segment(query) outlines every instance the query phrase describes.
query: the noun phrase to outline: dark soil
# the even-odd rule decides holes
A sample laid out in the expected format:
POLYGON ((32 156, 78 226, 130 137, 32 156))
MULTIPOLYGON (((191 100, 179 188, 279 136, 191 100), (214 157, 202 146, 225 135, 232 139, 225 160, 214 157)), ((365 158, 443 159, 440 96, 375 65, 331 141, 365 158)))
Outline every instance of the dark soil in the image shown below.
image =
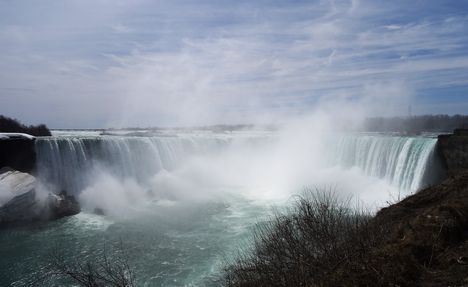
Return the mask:
POLYGON ((387 225, 388 235, 384 243, 373 250, 373 262, 383 275, 389 272, 395 272, 396 283, 401 286, 468 286, 468 171, 449 178, 439 185, 428 188, 409 197, 398 203, 381 210, 374 219, 374 224, 383 224, 387 225), (389 265, 386 272, 385 265, 389 265))

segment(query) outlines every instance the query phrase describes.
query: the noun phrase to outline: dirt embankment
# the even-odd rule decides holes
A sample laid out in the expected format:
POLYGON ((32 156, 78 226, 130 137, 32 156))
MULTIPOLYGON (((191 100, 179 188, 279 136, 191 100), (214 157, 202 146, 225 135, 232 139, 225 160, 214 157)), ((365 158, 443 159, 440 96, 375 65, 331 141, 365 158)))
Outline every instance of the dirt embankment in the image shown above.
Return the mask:
POLYGON ((468 169, 451 176, 441 184, 426 189, 378 212, 374 219, 376 224, 386 225, 387 235, 385 240, 371 252, 373 267, 386 276, 396 276, 392 280, 400 286, 468 286, 468 169))

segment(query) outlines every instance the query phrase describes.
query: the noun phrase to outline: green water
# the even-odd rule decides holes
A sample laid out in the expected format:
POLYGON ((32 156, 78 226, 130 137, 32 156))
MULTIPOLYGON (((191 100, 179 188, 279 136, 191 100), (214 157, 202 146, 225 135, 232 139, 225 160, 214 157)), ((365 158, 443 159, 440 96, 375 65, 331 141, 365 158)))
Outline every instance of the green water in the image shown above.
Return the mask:
MULTIPOLYGON (((77 260, 83 262, 101 256, 104 251, 122 243, 128 255, 128 260, 136 275, 138 286, 219 286, 220 271, 225 260, 232 257, 247 242, 252 226, 268 213, 266 206, 239 198, 232 198, 222 201, 162 205, 155 205, 130 218, 116 220, 103 216, 85 213, 33 227, 16 228, 0 231, 0 286, 29 286, 47 273, 51 253, 58 248, 70 262, 77 260)), ((56 279, 48 277, 37 286, 57 286, 56 279)))

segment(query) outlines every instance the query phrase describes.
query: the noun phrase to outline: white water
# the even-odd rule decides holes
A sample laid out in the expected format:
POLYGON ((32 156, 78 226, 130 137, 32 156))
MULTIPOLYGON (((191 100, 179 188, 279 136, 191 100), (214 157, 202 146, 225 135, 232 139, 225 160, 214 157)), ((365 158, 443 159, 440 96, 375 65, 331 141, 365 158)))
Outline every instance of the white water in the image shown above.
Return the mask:
MULTIPOLYGON (((153 181, 155 176, 170 176, 190 166, 193 174, 199 174, 201 169, 210 168, 219 185, 240 186, 269 186, 273 183, 285 182, 278 177, 298 179, 290 173, 300 174, 311 179, 319 173, 334 167, 343 170, 358 169, 362 175, 381 180, 397 190, 406 194, 414 192, 425 185, 424 178, 427 166, 433 156, 436 139, 427 137, 405 137, 363 134, 330 134, 314 144, 286 144, 273 133, 242 133, 236 134, 194 133, 152 136, 67 136, 38 139, 36 146, 38 158, 38 172, 40 178, 58 190, 66 190, 77 195, 95 181, 96 175, 103 171, 114 177, 133 180, 139 184, 147 185, 153 181)), ((288 188, 285 184, 280 188, 288 188)))
POLYGON ((194 140, 190 138, 162 137, 86 137, 80 138, 70 137, 43 139, 37 141, 38 169, 40 177, 60 188, 76 194, 86 187, 88 178, 96 166, 105 168, 115 175, 121 177, 132 177, 139 181, 143 181, 149 177, 163 170, 172 170, 188 156, 206 149, 216 149, 225 143, 215 139, 211 140, 204 139, 194 140))
POLYGON ((417 137, 405 137, 373 135, 348 135, 339 137, 336 141, 331 151, 334 164, 347 168, 355 166, 359 167, 365 175, 383 179, 391 185, 396 187, 401 191, 414 192, 431 182, 423 182, 426 169, 431 160, 434 155, 434 148, 437 140, 435 138, 417 137))

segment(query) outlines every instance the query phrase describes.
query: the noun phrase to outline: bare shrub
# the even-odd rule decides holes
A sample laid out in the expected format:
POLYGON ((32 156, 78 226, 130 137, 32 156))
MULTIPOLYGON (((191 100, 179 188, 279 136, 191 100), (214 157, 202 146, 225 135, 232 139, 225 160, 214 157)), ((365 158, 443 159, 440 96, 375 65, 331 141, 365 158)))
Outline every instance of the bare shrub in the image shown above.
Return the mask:
POLYGON ((306 190, 303 196, 298 197, 290 212, 276 214, 270 222, 257 226, 254 232, 254 243, 253 250, 241 253, 236 260, 225 268, 224 277, 226 286, 327 286, 360 285, 368 279, 371 283, 382 276, 370 270, 367 274, 363 274, 363 268, 368 268, 366 260, 370 248, 378 243, 383 235, 383 228, 370 225, 371 218, 367 212, 351 206, 351 200, 340 198, 334 191, 306 190), (358 270, 360 274, 369 278, 356 278, 352 276, 352 270, 358 270))
POLYGON ((60 280, 77 284, 72 286, 95 287, 131 287, 135 286, 135 277, 133 271, 128 262, 128 257, 122 243, 116 249, 112 249, 112 255, 106 245, 103 253, 92 260, 88 259, 84 261, 74 260, 72 261, 66 257, 61 248, 56 247, 49 255, 50 260, 49 265, 50 270, 47 274, 48 279, 60 280))

